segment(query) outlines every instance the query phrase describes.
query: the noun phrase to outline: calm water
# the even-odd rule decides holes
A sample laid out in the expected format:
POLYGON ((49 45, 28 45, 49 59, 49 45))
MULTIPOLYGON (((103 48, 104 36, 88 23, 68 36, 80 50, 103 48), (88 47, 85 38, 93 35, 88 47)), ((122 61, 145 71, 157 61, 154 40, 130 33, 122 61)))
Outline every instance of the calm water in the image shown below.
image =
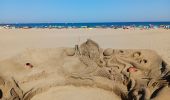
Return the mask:
POLYGON ((117 26, 115 27, 129 26, 133 25, 137 27, 142 26, 149 26, 150 24, 155 26, 166 25, 170 25, 170 22, 108 22, 104 23, 28 23, 12 24, 0 24, 0 26, 7 25, 14 26, 19 28, 20 27, 35 27, 39 28, 52 27, 62 27, 60 28, 64 27, 68 28, 69 27, 74 27, 78 28, 83 27, 93 27, 91 28, 96 27, 110 27, 117 26))

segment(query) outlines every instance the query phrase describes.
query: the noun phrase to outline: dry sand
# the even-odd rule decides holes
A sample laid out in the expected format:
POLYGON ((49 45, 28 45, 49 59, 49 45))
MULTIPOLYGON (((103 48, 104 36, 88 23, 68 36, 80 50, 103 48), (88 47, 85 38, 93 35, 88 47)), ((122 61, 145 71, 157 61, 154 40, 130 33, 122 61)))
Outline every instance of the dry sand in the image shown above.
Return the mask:
MULTIPOLYGON (((125 30, 119 29, 117 30, 111 29, 53 29, 0 29, 0 44, 1 46, 0 51, 0 76, 7 77, 14 77, 24 92, 28 91, 33 87, 37 89, 36 93, 32 93, 33 97, 32 100, 48 100, 46 99, 55 100, 81 100, 98 100, 112 100, 113 96, 115 100, 120 100, 113 92, 108 92, 107 89, 101 89, 96 86, 80 87, 70 85, 67 81, 63 75, 63 70, 64 68, 64 73, 71 72, 75 69, 80 70, 80 71, 84 69, 79 68, 80 64, 82 68, 83 67, 81 63, 77 57, 70 58, 63 54, 63 52, 66 49, 60 47, 73 47, 77 44, 84 42, 89 38, 94 40, 103 48, 126 49, 151 49, 155 51, 169 64, 170 62, 170 30, 159 29, 149 30, 138 30, 140 29, 132 30, 125 30), (34 68, 31 69, 24 66, 26 62, 28 62, 34 65, 34 68), (70 66, 74 66, 76 68, 70 68, 70 66), (62 66, 62 72, 60 67, 62 66)), ((103 85, 110 86, 107 82, 107 80, 103 80, 107 83, 101 83, 97 81, 95 82, 102 84, 100 87, 103 87, 103 85)), ((78 84, 86 83, 91 84, 91 81, 88 80, 78 84)), ((16 92, 17 87, 13 85, 7 86, 8 87, 14 86, 16 92)), ((4 82, 0 82, 0 84, 4 82)))
POLYGON ((138 30, 140 29, 132 30, 124 30, 120 29, 116 30, 112 29, 91 29, 93 30, 87 29, 8 29, 10 30, 5 29, 1 29, 0 32, 0 46, 1 44, 0 53, 0 59, 2 59, 15 54, 26 49, 27 48, 46 48, 67 47, 72 47, 76 44, 79 44, 83 42, 88 38, 90 38, 94 40, 98 43, 99 43, 102 48, 107 48, 128 49, 149 49, 156 50, 159 54, 167 59, 170 59, 170 39, 169 41, 170 35, 170 30, 159 29, 149 30, 138 30))

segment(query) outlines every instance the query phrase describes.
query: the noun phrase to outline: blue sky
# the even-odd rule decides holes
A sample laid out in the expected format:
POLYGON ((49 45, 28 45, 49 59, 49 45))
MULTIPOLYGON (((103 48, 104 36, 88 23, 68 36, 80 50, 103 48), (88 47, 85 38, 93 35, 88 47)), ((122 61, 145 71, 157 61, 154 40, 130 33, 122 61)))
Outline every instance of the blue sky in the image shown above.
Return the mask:
POLYGON ((0 23, 23 23, 44 22, 65 22, 63 23, 72 22, 122 22, 126 21, 130 22, 135 21, 170 21, 170 0, 0 0, 0 23))

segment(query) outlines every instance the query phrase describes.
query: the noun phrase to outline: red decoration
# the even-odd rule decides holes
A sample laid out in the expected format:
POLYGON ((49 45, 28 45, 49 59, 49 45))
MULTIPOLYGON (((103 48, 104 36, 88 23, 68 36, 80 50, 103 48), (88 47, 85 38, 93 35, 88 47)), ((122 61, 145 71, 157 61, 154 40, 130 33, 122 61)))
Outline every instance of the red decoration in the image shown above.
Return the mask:
POLYGON ((25 65, 26 67, 33 68, 33 65, 30 63, 26 63, 25 65))
POLYGON ((129 67, 128 70, 128 72, 136 72, 138 70, 134 67, 129 67))

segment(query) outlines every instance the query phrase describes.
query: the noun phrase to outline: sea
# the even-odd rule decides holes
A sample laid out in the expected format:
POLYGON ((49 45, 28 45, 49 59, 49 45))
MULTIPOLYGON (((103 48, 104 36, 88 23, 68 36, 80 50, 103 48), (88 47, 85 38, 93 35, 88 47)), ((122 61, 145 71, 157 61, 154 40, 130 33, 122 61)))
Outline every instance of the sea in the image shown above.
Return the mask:
POLYGON ((0 26, 9 26, 19 28, 25 27, 34 28, 96 28, 100 27, 99 28, 101 27, 105 28, 106 27, 115 27, 130 26, 140 27, 145 26, 149 26, 151 25, 159 27, 160 26, 166 26, 168 25, 169 27, 170 23, 170 22, 100 22, 96 23, 20 23, 4 24, 0 24, 0 26))

